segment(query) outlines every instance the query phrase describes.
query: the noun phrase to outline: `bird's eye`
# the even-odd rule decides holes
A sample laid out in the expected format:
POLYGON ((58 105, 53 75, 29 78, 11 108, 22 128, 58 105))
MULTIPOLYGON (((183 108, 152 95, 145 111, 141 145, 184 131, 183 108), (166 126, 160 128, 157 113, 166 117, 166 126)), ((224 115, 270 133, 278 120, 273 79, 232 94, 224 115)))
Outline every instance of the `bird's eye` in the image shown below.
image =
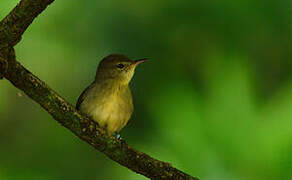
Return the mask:
POLYGON ((123 64, 117 64, 117 67, 121 69, 125 67, 124 66, 123 64))

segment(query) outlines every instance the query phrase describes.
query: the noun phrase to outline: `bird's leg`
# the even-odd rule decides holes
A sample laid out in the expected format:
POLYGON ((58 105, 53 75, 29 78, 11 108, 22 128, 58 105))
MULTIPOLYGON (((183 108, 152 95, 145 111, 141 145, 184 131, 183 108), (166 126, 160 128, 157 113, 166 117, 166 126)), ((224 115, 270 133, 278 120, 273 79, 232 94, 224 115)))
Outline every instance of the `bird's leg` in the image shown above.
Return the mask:
POLYGON ((120 140, 122 144, 126 142, 121 136, 118 132, 115 132, 114 134, 115 138, 119 140, 119 142, 120 140))
POLYGON ((114 135, 118 140, 122 140, 122 139, 121 135, 117 132, 115 132, 114 135))

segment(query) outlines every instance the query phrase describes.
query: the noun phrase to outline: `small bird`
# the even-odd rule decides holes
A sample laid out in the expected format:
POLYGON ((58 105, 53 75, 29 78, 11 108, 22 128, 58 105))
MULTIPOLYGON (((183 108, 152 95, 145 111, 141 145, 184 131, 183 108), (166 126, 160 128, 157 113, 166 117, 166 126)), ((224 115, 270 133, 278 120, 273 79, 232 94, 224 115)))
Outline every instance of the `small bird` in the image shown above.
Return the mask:
POLYGON ((134 74, 135 68, 140 64, 148 60, 146 58, 134 61, 123 55, 119 54, 111 54, 103 59, 99 64, 96 74, 94 82, 84 90, 78 99, 76 106, 77 110, 86 115, 90 117, 95 121, 103 128, 104 128, 109 135, 113 135, 114 133, 118 133, 128 122, 132 114, 133 110, 133 106, 132 97, 130 89, 128 85, 134 74))

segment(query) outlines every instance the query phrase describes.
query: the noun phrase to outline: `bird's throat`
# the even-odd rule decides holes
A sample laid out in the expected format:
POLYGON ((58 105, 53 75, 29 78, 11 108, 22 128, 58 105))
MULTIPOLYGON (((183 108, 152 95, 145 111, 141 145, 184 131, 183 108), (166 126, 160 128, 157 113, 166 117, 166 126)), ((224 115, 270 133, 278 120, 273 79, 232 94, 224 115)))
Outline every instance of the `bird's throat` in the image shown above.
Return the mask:
POLYGON ((103 81, 97 82, 101 88, 104 92, 103 93, 110 95, 110 94, 114 95, 112 94, 119 94, 124 92, 128 87, 128 83, 126 83, 122 82, 117 79, 108 79, 103 81))

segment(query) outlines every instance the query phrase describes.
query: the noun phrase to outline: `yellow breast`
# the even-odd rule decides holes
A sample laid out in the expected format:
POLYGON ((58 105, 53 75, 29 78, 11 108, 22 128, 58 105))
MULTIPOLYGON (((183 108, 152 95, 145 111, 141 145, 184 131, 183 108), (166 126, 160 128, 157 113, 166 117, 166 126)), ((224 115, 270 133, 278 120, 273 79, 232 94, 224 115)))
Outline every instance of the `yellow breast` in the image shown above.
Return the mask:
POLYGON ((94 121, 96 121, 100 126, 105 128, 109 134, 113 134, 114 132, 118 132, 126 125, 130 118, 133 111, 133 107, 131 94, 129 88, 122 91, 111 93, 105 93, 97 92, 93 89, 89 94, 82 104, 80 110, 84 113, 92 117, 94 121))

